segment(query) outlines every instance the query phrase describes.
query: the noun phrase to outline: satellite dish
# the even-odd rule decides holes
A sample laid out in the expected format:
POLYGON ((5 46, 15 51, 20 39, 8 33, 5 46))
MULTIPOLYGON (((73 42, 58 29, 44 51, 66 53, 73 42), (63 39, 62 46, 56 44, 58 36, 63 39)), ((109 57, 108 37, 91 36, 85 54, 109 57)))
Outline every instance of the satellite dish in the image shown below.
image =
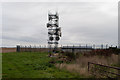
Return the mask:
POLYGON ((56 37, 57 42, 60 38, 58 37, 56 37))
POLYGON ((53 38, 54 37, 49 37, 49 41, 50 39, 52 42, 53 38))

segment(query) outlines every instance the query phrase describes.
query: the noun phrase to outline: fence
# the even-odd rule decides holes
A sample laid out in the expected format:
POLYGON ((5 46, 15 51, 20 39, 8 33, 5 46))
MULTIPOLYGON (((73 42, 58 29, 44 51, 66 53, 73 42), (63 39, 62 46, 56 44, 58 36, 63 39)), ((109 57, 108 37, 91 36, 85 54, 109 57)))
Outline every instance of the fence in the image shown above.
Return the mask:
MULTIPOLYGON (((67 52, 73 52, 77 53, 83 51, 81 52, 86 51, 90 51, 94 49, 109 49, 110 47, 109 48, 107 44, 105 48, 105 45, 101 44, 103 45, 95 45, 91 46, 86 44, 87 45, 78 45, 80 46, 76 45, 68 45, 70 46, 66 45, 62 45, 58 47, 59 52, 60 51, 67 52), (95 46, 96 46, 96 47, 95 48, 95 46), (99 47, 98 48, 98 46, 99 46, 99 47)), ((17 46, 17 50, 16 48, 17 52, 21 52, 19 51, 24 52, 48 52, 49 50, 49 49, 46 45, 42 46, 41 45, 37 46, 33 45, 35 46, 28 45, 30 46, 17 46)), ((53 49, 54 48, 51 48, 51 52, 53 49)), ((113 47, 116 48, 118 47, 113 47)))
POLYGON ((16 52, 48 52, 48 48, 46 47, 42 47, 30 46, 17 46, 16 50, 18 51, 16 52))
MULTIPOLYGON (((111 45, 112 46, 105 45, 101 44, 103 45, 91 45, 91 46, 87 44, 85 45, 86 44, 82 44, 80 45, 59 45, 58 49, 59 51, 68 52, 77 52, 86 51, 87 50, 88 51, 92 49, 110 49, 111 48, 115 49, 118 47, 114 47, 111 45)), ((19 52, 22 51, 20 52, 25 52, 23 51, 27 52, 25 51, 34 52, 32 51, 37 52, 48 52, 49 50, 49 48, 45 45, 41 45, 37 46, 33 45, 35 46, 28 45, 30 46, 24 46, 10 47, 3 47, 1 48, 2 52, 2 53, 13 52, 17 52, 15 51, 19 52)), ((53 50, 52 48, 51 51, 53 50)))
POLYGON ((67 52, 76 53, 86 52, 87 51, 88 52, 94 50, 106 50, 113 49, 117 49, 117 45, 116 47, 114 47, 111 45, 112 46, 105 45, 101 44, 103 45, 91 45, 85 44, 87 45, 83 44, 85 45, 81 44, 83 45, 67 45, 63 46, 63 44, 61 47, 63 52, 67 52))
POLYGON ((120 73, 119 75, 120 68, 119 67, 105 66, 107 65, 98 64, 90 62, 88 62, 88 72, 96 77, 101 78, 115 78, 119 77, 120 79, 120 73))
POLYGON ((116 46, 106 44, 105 46, 105 44, 103 45, 104 44, 99 45, 101 44, 97 45, 93 44, 94 45, 88 44, 81 44, 77 45, 61 45, 62 48, 70 48, 74 47, 75 49, 75 47, 79 49, 81 48, 88 49, 92 49, 90 48, 95 49, 111 49, 109 48, 116 49, 118 47, 116 46))

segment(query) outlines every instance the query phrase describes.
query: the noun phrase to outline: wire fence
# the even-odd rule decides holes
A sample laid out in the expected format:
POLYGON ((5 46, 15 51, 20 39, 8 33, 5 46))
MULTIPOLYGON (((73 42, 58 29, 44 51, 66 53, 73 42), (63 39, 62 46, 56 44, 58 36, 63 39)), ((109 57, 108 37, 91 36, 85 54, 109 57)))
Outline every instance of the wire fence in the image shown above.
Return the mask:
MULTIPOLYGON (((100 49, 104 49, 113 48, 117 48, 117 46, 105 44, 91 44, 93 45, 89 44, 75 44, 71 45, 58 45, 58 48, 69 47, 76 47, 83 48, 87 48, 100 49)), ((35 48, 49 48, 49 46, 47 45, 20 45, 21 48, 28 48, 26 47, 35 48)))
POLYGON ((120 79, 120 74, 119 71, 120 73, 120 68, 119 67, 115 67, 104 65, 91 62, 88 62, 88 72, 98 78, 115 78, 119 77, 120 79))
MULTIPOLYGON (((85 44, 87 45, 83 44, 85 45, 81 44, 83 45, 59 45, 58 48, 59 51, 62 51, 67 52, 65 51, 72 52, 76 52, 85 51, 89 51, 95 49, 106 49, 115 48, 116 50, 117 46, 114 46, 114 48, 111 44, 111 46, 100 44, 102 45, 97 45, 93 44, 95 45, 91 45, 85 44)), ((17 52, 23 51, 21 52, 26 51, 31 51, 29 52, 36 51, 36 52, 39 51, 37 52, 43 51, 48 52, 50 48, 49 47, 48 45, 26 45, 28 46, 24 45, 26 46, 18 45, 17 46, 17 52)), ((51 52, 53 48, 54 50, 54 47, 52 47, 51 50, 51 52)))

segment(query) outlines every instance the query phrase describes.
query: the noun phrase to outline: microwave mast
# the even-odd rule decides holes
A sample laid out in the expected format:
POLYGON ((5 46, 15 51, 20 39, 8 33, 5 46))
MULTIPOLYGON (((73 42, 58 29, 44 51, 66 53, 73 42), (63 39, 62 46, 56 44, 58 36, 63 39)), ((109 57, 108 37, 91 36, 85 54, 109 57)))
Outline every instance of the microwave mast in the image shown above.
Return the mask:
POLYGON ((61 27, 59 27, 59 17, 58 12, 52 13, 53 12, 49 12, 48 15, 48 21, 47 25, 48 31, 48 42, 49 52, 51 52, 56 53, 58 46, 58 41, 60 40, 61 34, 61 27), (52 50, 53 50, 53 51, 52 52, 52 50))

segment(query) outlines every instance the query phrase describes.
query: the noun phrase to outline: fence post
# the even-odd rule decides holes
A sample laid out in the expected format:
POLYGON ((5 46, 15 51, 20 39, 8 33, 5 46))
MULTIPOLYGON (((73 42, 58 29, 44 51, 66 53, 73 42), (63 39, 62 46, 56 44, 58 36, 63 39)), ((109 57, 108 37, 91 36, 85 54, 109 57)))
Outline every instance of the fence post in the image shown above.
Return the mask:
POLYGON ((103 44, 101 44, 101 49, 103 49, 103 44))
POLYGON ((79 52, 81 52, 81 44, 79 44, 79 52))
POLYGON ((88 63, 88 73, 89 71, 89 61, 88 63))
POLYGON ((95 49, 95 44, 93 44, 93 48, 95 49))
POLYGON ((30 53, 31 51, 31 44, 30 46, 30 53))
POLYGON ((41 49, 41 45, 39 45, 39 53, 41 49))
POLYGON ((26 51, 26 45, 25 47, 25 53, 26 51))
POLYGON ((74 53, 74 46, 73 44, 72 53, 74 53))
POLYGON ((67 46, 67 51, 66 49, 67 53, 69 51, 68 48, 68 43, 67 46))
POLYGON ((86 52, 87 50, 87 43, 86 45, 86 52))
POLYGON ((106 44, 106 50, 108 48, 108 44, 106 44))
POLYGON ((17 50, 15 51, 20 52, 20 45, 17 45, 17 49, 16 47, 17 50))
POLYGON ((111 49, 112 47, 114 45, 111 45, 111 49))
POLYGON ((34 52, 36 52, 36 45, 34 45, 34 52))

